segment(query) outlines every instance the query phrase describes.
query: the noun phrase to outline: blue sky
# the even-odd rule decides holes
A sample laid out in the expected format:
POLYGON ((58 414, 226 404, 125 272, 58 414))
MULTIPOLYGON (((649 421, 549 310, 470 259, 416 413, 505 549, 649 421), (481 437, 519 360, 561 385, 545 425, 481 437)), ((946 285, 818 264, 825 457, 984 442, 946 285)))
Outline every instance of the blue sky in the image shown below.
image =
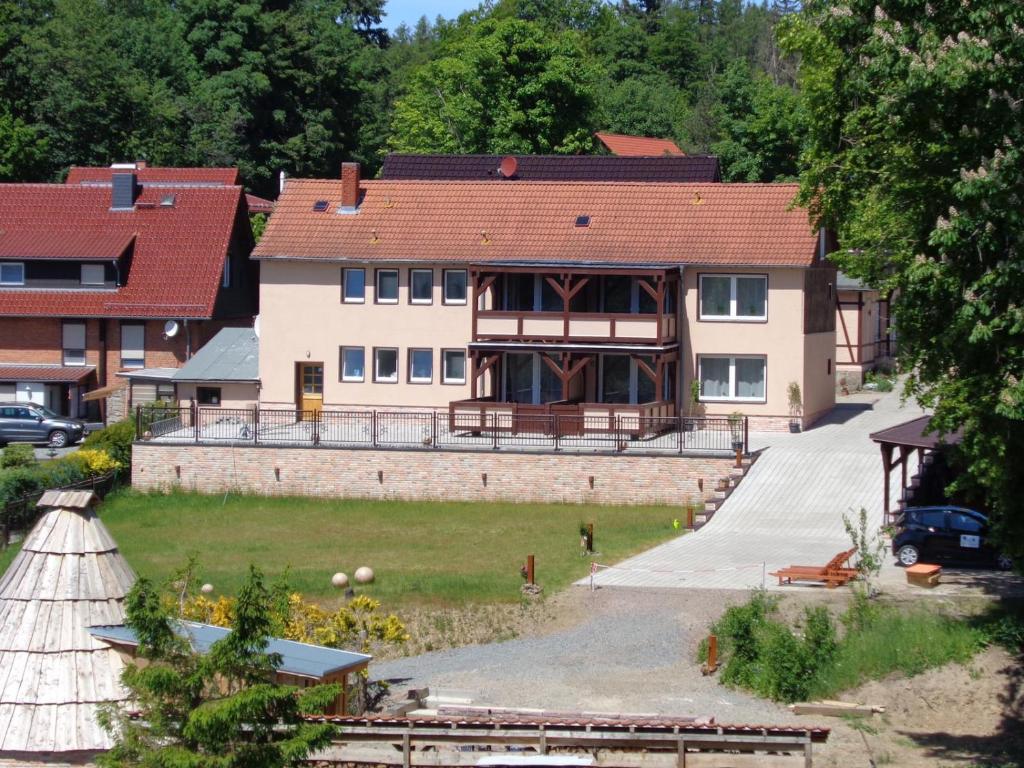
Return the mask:
POLYGON ((412 28, 421 16, 425 15, 432 21, 439 15, 449 19, 470 8, 474 8, 479 4, 479 0, 433 0, 428 3, 415 0, 387 0, 384 7, 385 12, 384 25, 390 30, 397 28, 403 21, 412 28))

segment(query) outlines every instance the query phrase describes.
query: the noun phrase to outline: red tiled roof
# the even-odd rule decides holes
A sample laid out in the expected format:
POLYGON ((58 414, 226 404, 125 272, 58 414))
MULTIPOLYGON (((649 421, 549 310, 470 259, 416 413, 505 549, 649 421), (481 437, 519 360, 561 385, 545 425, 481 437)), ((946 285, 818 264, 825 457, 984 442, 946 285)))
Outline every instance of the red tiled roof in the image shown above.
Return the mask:
POLYGON ((241 205, 242 189, 237 186, 178 187, 172 207, 159 205, 164 193, 159 187, 143 186, 133 211, 110 211, 111 191, 110 186, 25 184, 4 184, 0 186, 0 229, 8 236, 23 237, 25 232, 40 232, 56 226, 61 231, 74 231, 81 237, 112 238, 135 235, 134 251, 125 285, 115 290, 42 290, 18 288, 0 288, 0 316, 52 316, 140 318, 211 318, 221 281, 224 262, 241 205))
POLYGON ((74 229, 56 229, 48 228, 39 230, 23 230, 6 232, 0 229, 0 258, 11 258, 25 260, 97 260, 110 261, 119 259, 135 239, 135 232, 117 231, 82 231, 74 229))
POLYGON ((363 198, 356 214, 339 214, 342 181, 290 179, 253 255, 261 259, 283 258, 378 261, 488 262, 681 264, 811 266, 816 258, 817 238, 809 225, 807 211, 789 207, 799 188, 791 184, 674 184, 607 182, 521 182, 503 185, 492 182, 362 181, 363 198), (577 216, 590 216, 589 227, 575 227, 577 216), (323 213, 313 210, 318 200, 328 203, 323 213))
POLYGON ((94 371, 94 367, 90 366, 79 367, 18 365, 1 365, 0 370, 0 381, 9 382, 49 382, 74 383, 82 380, 94 371))
POLYGON ((275 205, 274 201, 269 200, 247 193, 245 196, 249 212, 252 213, 272 213, 274 209, 275 205))
POLYGON ((392 153, 385 157, 380 178, 387 180, 493 180, 497 183, 509 183, 513 181, 609 181, 686 183, 717 182, 721 180, 718 157, 705 155, 660 155, 656 157, 622 157, 611 155, 515 155, 516 171, 511 179, 504 178, 498 167, 506 155, 452 155, 402 154, 392 153))
POLYGON ((76 185, 86 183, 109 183, 114 172, 128 172, 135 173, 138 182, 144 184, 174 184, 191 185, 195 184, 236 185, 240 184, 238 168, 183 168, 161 167, 128 168, 88 167, 72 166, 64 183, 76 185))
POLYGON ((681 155, 685 154, 672 140, 598 132, 594 134, 610 152, 618 156, 647 157, 665 155, 681 155))

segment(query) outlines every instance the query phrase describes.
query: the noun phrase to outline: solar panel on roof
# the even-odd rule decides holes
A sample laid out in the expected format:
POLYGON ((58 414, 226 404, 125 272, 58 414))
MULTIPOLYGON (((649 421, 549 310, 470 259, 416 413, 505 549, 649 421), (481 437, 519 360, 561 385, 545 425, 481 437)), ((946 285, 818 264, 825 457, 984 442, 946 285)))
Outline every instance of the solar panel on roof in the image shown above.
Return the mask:
POLYGON ((576 217, 575 222, 575 227, 589 227, 591 219, 590 215, 581 215, 576 217))
POLYGON ((316 200, 312 209, 316 212, 323 212, 327 210, 329 206, 329 201, 325 200, 316 200))

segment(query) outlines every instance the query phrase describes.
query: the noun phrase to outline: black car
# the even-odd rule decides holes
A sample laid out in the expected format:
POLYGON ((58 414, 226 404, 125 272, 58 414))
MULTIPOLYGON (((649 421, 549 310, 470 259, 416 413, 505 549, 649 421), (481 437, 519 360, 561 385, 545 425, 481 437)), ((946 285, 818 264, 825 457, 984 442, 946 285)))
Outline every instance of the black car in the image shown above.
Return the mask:
POLYGON ((967 508, 952 506, 906 508, 902 516, 892 542, 892 551, 902 566, 910 566, 919 562, 946 561, 995 565, 1002 570, 1012 569, 1012 559, 995 549, 989 537, 988 519, 984 514, 967 508))
POLYGON ((84 422, 59 416, 41 405, 21 402, 23 403, 0 403, 0 445, 12 442, 33 443, 39 444, 44 443, 56 448, 62 448, 77 443, 84 436, 84 422))

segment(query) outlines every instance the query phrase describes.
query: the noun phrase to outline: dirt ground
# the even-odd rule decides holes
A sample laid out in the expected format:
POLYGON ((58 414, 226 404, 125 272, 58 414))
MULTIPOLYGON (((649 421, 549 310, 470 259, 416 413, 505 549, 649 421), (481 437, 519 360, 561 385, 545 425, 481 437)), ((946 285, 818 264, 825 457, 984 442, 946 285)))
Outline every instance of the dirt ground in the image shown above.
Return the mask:
MULTIPOLYGON (((725 608, 748 598, 746 593, 730 591, 641 590, 572 588, 535 604, 438 611, 424 610, 405 617, 416 640, 404 658, 378 659, 371 671, 375 678, 390 680, 398 699, 410 687, 430 686, 432 692, 472 699, 473 704, 596 712, 623 712, 715 717, 721 723, 816 724, 833 729, 828 744, 815 749, 815 766, 851 768, 882 766, 979 766, 1001 768, 1024 765, 1024 673, 1020 661, 999 648, 987 649, 966 666, 953 664, 909 679, 897 675, 842 694, 842 700, 883 705, 887 711, 868 720, 795 716, 784 707, 720 685, 715 677, 703 677, 694 659, 698 642, 725 608)), ((787 594, 780 608, 786 616, 798 614, 807 603, 825 603, 838 612, 849 598, 845 593, 820 590, 796 590, 787 594)), ((963 595, 964 602, 990 598, 963 595)), ((943 595, 941 603, 961 602, 943 595)))

